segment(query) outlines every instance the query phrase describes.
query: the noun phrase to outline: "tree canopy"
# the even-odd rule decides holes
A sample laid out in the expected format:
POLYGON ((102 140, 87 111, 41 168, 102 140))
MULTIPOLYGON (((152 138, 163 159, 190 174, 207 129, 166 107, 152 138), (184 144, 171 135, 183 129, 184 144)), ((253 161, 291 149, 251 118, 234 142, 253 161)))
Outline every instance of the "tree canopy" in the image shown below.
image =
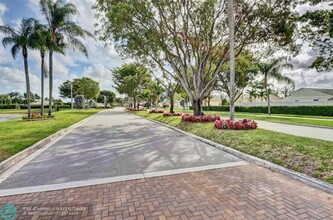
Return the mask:
POLYGON ((64 98, 70 98, 71 96, 71 85, 72 83, 73 93, 73 98, 77 95, 82 95, 87 99, 94 99, 98 97, 100 91, 99 87, 99 83, 95 81, 88 77, 82 77, 84 78, 79 78, 75 79, 72 81, 66 81, 61 85, 59 87, 59 92, 61 97, 64 98))
MULTIPOLYGON (((177 77, 192 102, 197 115, 201 113, 201 105, 202 99, 214 84, 220 71, 229 58, 229 45, 227 19, 227 1, 221 0, 183 1, 164 0, 160 1, 151 1, 139 0, 135 1, 125 0, 98 0, 94 7, 98 11, 99 25, 99 31, 102 40, 115 42, 117 50, 124 55, 130 56, 160 68, 172 77, 177 77), (190 85, 195 86, 192 91, 190 85)), ((236 3, 234 7, 236 12, 235 19, 235 48, 238 52, 237 56, 249 45, 261 43, 268 43, 272 46, 286 47, 291 48, 293 42, 292 37, 295 28, 294 17, 291 5, 293 1, 278 0, 260 1, 243 0, 236 3)))

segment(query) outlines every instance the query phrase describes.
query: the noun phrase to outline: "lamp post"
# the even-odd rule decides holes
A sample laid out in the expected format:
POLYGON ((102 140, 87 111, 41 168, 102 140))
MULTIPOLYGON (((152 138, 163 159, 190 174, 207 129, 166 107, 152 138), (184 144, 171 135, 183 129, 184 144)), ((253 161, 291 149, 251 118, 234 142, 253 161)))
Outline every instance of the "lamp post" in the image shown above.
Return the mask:
POLYGON ((73 86, 71 82, 70 86, 71 92, 71 110, 73 113, 73 86))

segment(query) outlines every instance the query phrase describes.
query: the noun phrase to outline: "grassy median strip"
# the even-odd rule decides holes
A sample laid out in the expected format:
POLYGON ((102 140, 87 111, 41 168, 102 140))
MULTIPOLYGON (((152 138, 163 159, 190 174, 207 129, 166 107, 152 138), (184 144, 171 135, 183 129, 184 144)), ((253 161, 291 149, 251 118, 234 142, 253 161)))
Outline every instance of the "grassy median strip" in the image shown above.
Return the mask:
POLYGON ((88 110, 84 110, 71 112, 70 110, 63 111, 55 113, 55 119, 46 120, 40 121, 25 121, 25 122, 20 119, 9 120, 9 121, 0 122, 0 162, 34 144, 35 143, 64 128, 66 128, 78 122, 99 111, 101 111, 97 109, 92 109, 88 110))
MULTIPOLYGON (((239 118, 249 118, 259 120, 275 122, 289 123, 293 124, 308 125, 316 126, 333 127, 333 117, 311 116, 289 115, 279 115, 277 114, 269 116, 268 114, 252 113, 236 113, 236 117, 239 118)), ((205 111, 205 113, 210 114, 218 114, 224 117, 229 117, 229 112, 206 111, 205 111)), ((186 110, 176 109, 182 112, 193 112, 190 110, 186 110)))
POLYGON ((243 152, 274 163, 306 174, 320 179, 333 184, 333 142, 325 141, 314 139, 294 136, 266 130, 260 129, 244 131, 226 130, 221 130, 215 129, 213 123, 186 123, 182 122, 179 116, 171 117, 165 117, 160 114, 150 114, 147 112, 136 112, 136 114, 156 120, 202 137, 216 142, 243 152))

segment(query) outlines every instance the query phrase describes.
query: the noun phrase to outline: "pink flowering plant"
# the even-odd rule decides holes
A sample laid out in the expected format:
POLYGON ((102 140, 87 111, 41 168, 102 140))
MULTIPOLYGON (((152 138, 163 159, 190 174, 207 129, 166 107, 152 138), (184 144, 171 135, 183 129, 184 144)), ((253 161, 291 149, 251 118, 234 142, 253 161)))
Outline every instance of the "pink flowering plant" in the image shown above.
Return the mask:
POLYGON ((196 115, 190 114, 183 114, 182 117, 182 121, 189 122, 213 122, 217 120, 220 120, 220 116, 216 114, 212 115, 194 116, 196 115))
POLYGON ((172 112, 174 113, 168 112, 163 112, 163 116, 167 116, 165 117, 170 116, 182 116, 182 113, 178 112, 172 112))
POLYGON ((216 127, 214 128, 220 129, 239 130, 246 130, 255 129, 257 128, 257 124, 254 120, 250 119, 243 119, 236 121, 232 121, 228 119, 218 119, 220 120, 216 120, 214 126, 216 127))
POLYGON ((164 113, 164 111, 163 110, 153 109, 149 111, 150 115, 152 113, 164 113))

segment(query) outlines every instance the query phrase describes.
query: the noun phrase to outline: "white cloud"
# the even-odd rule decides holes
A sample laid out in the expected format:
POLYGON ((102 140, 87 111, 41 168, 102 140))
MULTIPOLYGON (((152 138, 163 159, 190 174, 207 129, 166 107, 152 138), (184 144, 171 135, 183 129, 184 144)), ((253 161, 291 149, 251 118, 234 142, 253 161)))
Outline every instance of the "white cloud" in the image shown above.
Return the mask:
MULTIPOLYGON (((8 91, 17 91, 22 93, 26 92, 25 87, 26 89, 25 82, 25 75, 23 70, 14 68, 4 67, 0 66, 0 85, 4 86, 8 91)), ((30 77, 31 91, 35 93, 39 93, 40 85, 40 80, 37 76, 30 74, 29 73, 30 77)))

